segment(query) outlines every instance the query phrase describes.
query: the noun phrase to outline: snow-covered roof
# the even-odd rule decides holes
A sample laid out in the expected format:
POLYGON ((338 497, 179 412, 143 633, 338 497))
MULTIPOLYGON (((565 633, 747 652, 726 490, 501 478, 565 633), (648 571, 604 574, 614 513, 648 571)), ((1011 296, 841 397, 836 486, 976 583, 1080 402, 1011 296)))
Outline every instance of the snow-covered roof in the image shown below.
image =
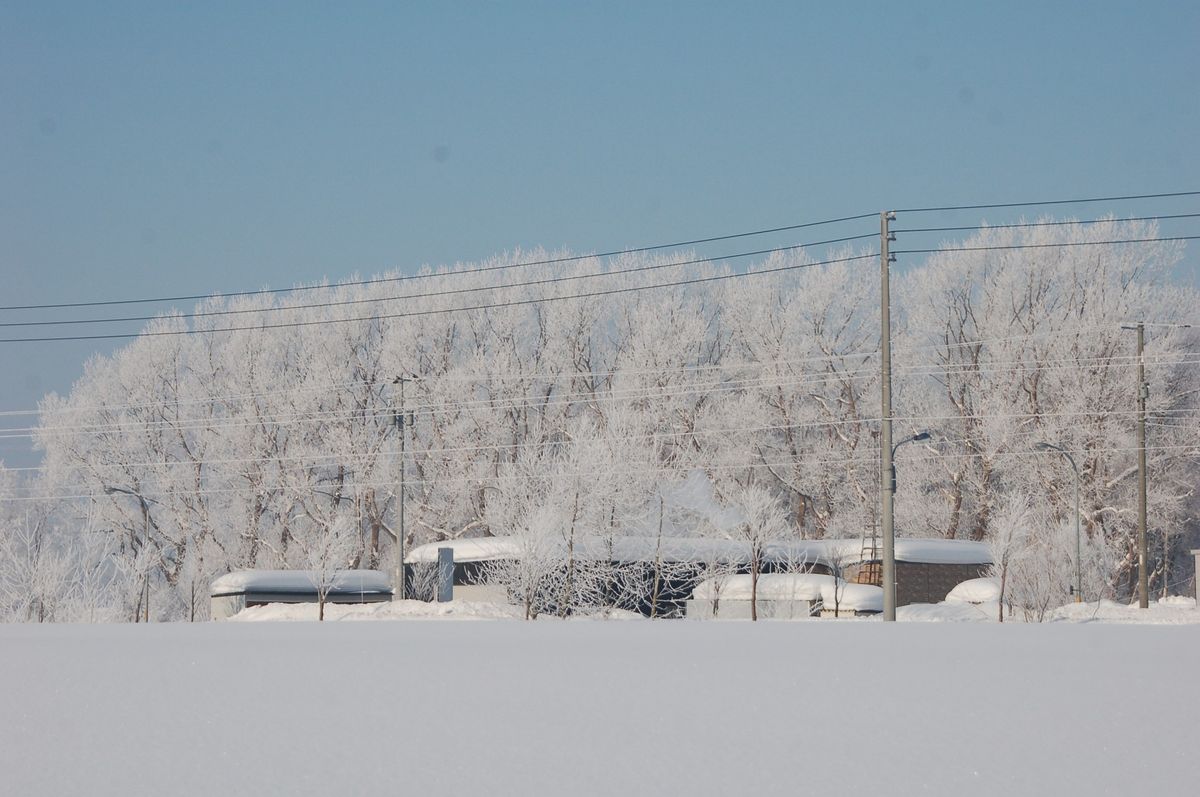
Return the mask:
MULTIPOLYGON (((288 593, 313 591, 320 578, 311 571, 299 570, 245 570, 228 573, 214 580, 211 585, 212 597, 250 592, 263 593, 288 593)), ((378 593, 392 591, 391 581, 385 573, 373 570, 340 570, 333 576, 331 593, 359 592, 378 593)))
MULTIPOLYGON (((822 587, 833 584, 833 575, 802 573, 796 574, 770 573, 759 575, 757 597, 761 600, 794 600, 813 601, 821 599, 822 587)), ((697 600, 750 600, 752 592, 751 576, 744 574, 706 579, 697 584, 692 597, 697 600)))
MULTIPOLYGON (((615 561, 653 561, 658 558, 665 562, 746 561, 749 553, 748 543, 736 540, 704 537, 662 537, 617 536, 610 541, 603 538, 582 538, 576 541, 575 554, 579 558, 607 559, 611 556, 615 561)), ((767 561, 801 564, 828 564, 831 559, 840 558, 846 565, 871 558, 871 545, 859 538, 802 540, 775 543, 766 547, 767 561)), ((424 544, 409 551, 405 559, 408 564, 436 562, 438 548, 451 547, 456 562, 474 562, 520 558, 527 547, 518 537, 487 537, 451 540, 424 544)), ((986 545, 978 542, 957 540, 902 538, 895 541, 896 560, 905 562, 943 564, 989 564, 990 558, 986 545)), ((551 544, 539 546, 545 549, 566 551, 566 542, 557 538, 551 544)))
POLYGON ((895 556, 898 561, 938 564, 991 564, 991 559, 987 545, 981 542, 963 540, 902 538, 895 541, 895 556))
POLYGON ((826 610, 833 610, 836 604, 838 610, 873 612, 881 612, 883 608, 883 589, 877 586, 842 582, 838 584, 836 595, 834 589, 834 582, 830 582, 822 586, 821 594, 823 605, 826 610))
POLYGON ((455 539, 429 543, 417 546, 408 551, 405 557, 405 563, 409 564, 437 562, 439 548, 450 548, 454 553, 454 562, 475 562, 519 558, 522 549, 518 539, 514 537, 486 537, 455 539))
POLYGON ((945 599, 946 603, 980 603, 998 601, 1000 596, 1000 587, 999 580, 994 578, 978 578, 962 582, 954 587, 947 595, 945 599))

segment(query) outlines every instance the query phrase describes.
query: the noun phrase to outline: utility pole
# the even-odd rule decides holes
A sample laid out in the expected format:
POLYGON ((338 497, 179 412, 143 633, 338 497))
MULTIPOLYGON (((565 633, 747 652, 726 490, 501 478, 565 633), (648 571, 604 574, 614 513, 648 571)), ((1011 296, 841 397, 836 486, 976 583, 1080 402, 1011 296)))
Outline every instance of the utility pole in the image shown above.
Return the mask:
POLYGON ((405 395, 405 383, 417 379, 412 375, 400 375, 393 380, 393 384, 399 385, 399 402, 394 415, 394 420, 399 436, 399 464, 398 528, 396 536, 396 551, 394 596, 401 601, 406 598, 406 589, 404 565, 405 551, 405 515, 406 493, 406 441, 407 433, 405 395))
POLYGON ((896 621, 896 589, 893 516, 894 486, 892 479, 894 450, 892 444, 890 295, 890 264, 894 259, 889 250, 894 234, 890 232, 889 222, 895 218, 893 210, 880 213, 881 341, 881 420, 880 443, 881 461, 880 474, 882 557, 883 616, 884 621, 896 621))
POLYGON ((1149 392, 1144 370, 1144 323, 1140 322, 1136 326, 1137 344, 1138 418, 1137 438, 1138 458, 1138 553, 1139 573, 1138 588, 1140 609, 1148 609, 1147 514, 1147 475, 1146 452, 1146 403, 1149 392))
POLYGON ((1149 388, 1145 378, 1144 361, 1144 321, 1140 321, 1135 325, 1122 325, 1122 329, 1136 331, 1137 351, 1137 408, 1138 492, 1138 531, 1137 546, 1138 568, 1138 592, 1139 608, 1148 609, 1148 602, 1147 499, 1146 432, 1145 426, 1146 402, 1149 396, 1149 388))

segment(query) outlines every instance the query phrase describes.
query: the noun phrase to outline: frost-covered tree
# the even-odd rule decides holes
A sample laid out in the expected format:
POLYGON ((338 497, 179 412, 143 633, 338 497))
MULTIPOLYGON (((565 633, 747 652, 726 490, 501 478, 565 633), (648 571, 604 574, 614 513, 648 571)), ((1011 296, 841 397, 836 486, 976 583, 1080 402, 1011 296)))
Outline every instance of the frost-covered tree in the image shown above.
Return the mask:
MULTIPOLYGON (((46 470, 20 488, 32 494, 79 496, 55 502, 51 528, 88 524, 104 544, 71 549, 101 575, 112 605, 132 619, 148 593, 156 617, 202 617, 196 587, 231 569, 294 566, 335 514, 353 525, 351 563, 376 568, 394 556, 399 472, 394 376, 414 372, 405 400, 414 421, 407 447, 406 545, 488 535, 526 535, 535 551, 552 538, 563 576, 550 603, 567 612, 624 606, 662 569, 613 568, 607 556, 625 537, 656 537, 659 495, 668 536, 718 536, 712 513, 672 504, 670 493, 697 473, 725 510, 747 484, 763 490, 784 514, 789 535, 864 538, 878 523, 878 293, 866 261, 811 267, 813 256, 796 250, 773 255, 736 279, 585 298, 566 298, 585 285, 617 285, 609 269, 638 268, 619 277, 622 288, 731 273, 726 265, 680 265, 690 254, 636 253, 505 270, 511 259, 546 261, 556 254, 535 250, 388 281, 326 287, 316 308, 311 293, 208 299, 195 308, 208 316, 167 315, 146 326, 150 334, 89 363, 69 394, 44 399, 37 435, 46 470), (575 557, 580 539, 601 550, 575 557), (441 313, 510 300, 507 306, 441 313)), ((896 272, 893 289, 896 434, 931 431, 927 445, 906 447, 898 463, 897 534, 993 541, 1009 496, 1022 493, 1052 516, 1030 533, 1049 536, 1070 516, 1070 474, 1030 446, 1044 440, 1070 449, 1081 467, 1085 543, 1105 595, 1127 597, 1136 579, 1135 362, 1127 322, 1187 320, 1197 294, 1169 278, 1181 249, 1165 244, 943 252, 896 272)), ((1152 584, 1160 592, 1178 580, 1195 510, 1200 370, 1195 361, 1197 331, 1151 326, 1147 346, 1152 584)), ((984 229, 960 243, 984 247, 1152 237, 1153 224, 1112 220, 1106 224, 984 229)))

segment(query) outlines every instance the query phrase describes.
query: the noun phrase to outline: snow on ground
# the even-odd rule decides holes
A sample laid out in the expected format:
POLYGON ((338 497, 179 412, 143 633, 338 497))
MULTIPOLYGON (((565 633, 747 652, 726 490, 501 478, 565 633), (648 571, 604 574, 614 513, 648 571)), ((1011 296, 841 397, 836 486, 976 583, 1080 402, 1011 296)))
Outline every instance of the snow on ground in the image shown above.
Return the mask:
MULTIPOLYGON (((1186 597, 1170 597, 1151 603, 1148 609, 1142 610, 1135 605, 1122 604, 1107 600, 1087 603, 1069 604, 1048 612, 1045 621, 1049 623, 1092 623, 1115 624, 1170 625, 1200 624, 1200 613, 1194 599, 1186 597)), ((938 604, 912 604, 897 608, 897 621, 930 622, 998 622, 998 604, 994 600, 976 604, 948 600, 938 604)), ((1025 622, 1023 614, 1018 608, 1010 618, 1006 610, 1005 622, 1025 622)))
POLYGON ((899 607, 896 611, 897 622, 983 622, 996 621, 998 616, 995 610, 995 604, 985 604, 979 605, 957 602, 947 602, 936 604, 911 604, 899 607))
MULTIPOLYGON (((433 603, 411 600, 381 603, 353 604, 325 604, 325 621, 402 620, 475 620, 524 619, 523 609, 512 605, 486 602, 456 601, 433 603)), ((277 603, 245 608, 226 621, 239 622, 318 621, 318 607, 316 603, 292 604, 277 603)), ((641 614, 617 609, 606 612, 603 619, 614 620, 645 619, 641 614)), ((543 620, 557 619, 544 616, 543 620)), ((592 619, 575 617, 570 619, 592 619)))
POLYGON ((1136 605, 1129 605, 1106 600, 1090 603, 1068 604, 1055 610, 1049 617, 1050 622, 1085 622, 1113 624, 1200 624, 1200 613, 1193 598, 1175 596, 1151 602, 1148 609, 1142 610, 1136 605))
POLYGON ((639 795, 786 794, 1060 795, 1183 794, 1193 790, 1200 635, 1190 628, 1067 623, 954 625, 821 621, 801 623, 511 622, 239 623, 0 627, 0 769, 3 794, 176 795, 283 794, 639 795))

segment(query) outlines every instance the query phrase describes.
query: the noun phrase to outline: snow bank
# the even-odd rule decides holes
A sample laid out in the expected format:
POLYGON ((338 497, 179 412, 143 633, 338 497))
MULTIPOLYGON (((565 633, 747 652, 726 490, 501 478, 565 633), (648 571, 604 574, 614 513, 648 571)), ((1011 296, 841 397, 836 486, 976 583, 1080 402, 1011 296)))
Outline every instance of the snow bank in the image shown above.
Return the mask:
MULTIPOLYGON (((248 592, 272 593, 307 592, 313 590, 316 577, 311 571, 297 570, 246 570, 229 573, 214 580, 211 585, 211 595, 215 597, 248 592)), ((345 570, 335 573, 332 592, 353 592, 390 593, 392 589, 389 577, 382 572, 371 570, 345 570)))
MULTIPOLYGON (((477 620, 521 619, 524 612, 513 605, 460 601, 433 603, 411 600, 369 604, 326 604, 324 621, 405 620, 477 620)), ((280 604, 276 603, 245 608, 226 621, 243 622, 318 621, 318 605, 313 603, 299 604, 280 604)))
POLYGON ((1195 662, 1200 660, 1200 634, 1169 627, 822 622, 805 623, 540 622, 250 623, 0 626, 0 707, 0 793, 17 795, 172 796, 389 794, 544 795, 879 794, 918 794, 936 797, 1193 793, 1195 774, 1195 662), (1153 733, 1129 733, 1130 717, 1154 717, 1153 733), (820 728, 798 731, 798 715, 820 728))
POLYGON ((954 587, 947 595, 945 599, 946 603, 969 603, 976 604, 999 601, 1000 587, 999 579, 993 578, 978 578, 962 582, 954 587))
POLYGON ((997 617, 994 603, 990 605, 992 610, 989 615, 986 608, 989 604, 977 605, 967 602, 948 602, 937 604, 911 604, 898 607, 896 614, 898 621, 919 622, 982 622, 995 621, 997 617))
MULTIPOLYGON (((507 604, 476 601, 425 602, 412 600, 370 604, 326 604, 325 621, 470 620, 524 620, 523 608, 507 604)), ((316 604, 270 604, 245 608, 227 620, 238 622, 318 622, 318 608, 316 604)), ((593 615, 574 615, 568 619, 572 621, 587 620, 625 621, 646 619, 639 613, 612 608, 593 615)), ((557 617, 546 615, 538 621, 556 621, 557 617)))
MULTIPOLYGON (((1132 605, 1105 600, 1088 603, 1071 603, 1051 611, 1046 618, 1047 623, 1064 623, 1167 625, 1181 625, 1200 624, 1200 612, 1192 598, 1168 598, 1152 603, 1146 611, 1132 605)), ((921 622, 998 622, 999 603, 995 600, 972 602, 951 601, 937 604, 914 604, 897 608, 897 619, 921 622)), ((1019 607, 1011 615, 1005 610, 1005 623, 1025 624, 1025 617, 1019 607)))
MULTIPOLYGON (((796 600, 813 601, 821 599, 823 585, 832 585, 834 579, 831 575, 817 574, 780 574, 773 573, 759 575, 757 596, 761 600, 796 600)), ((751 575, 735 575, 730 577, 705 579, 696 586, 692 598, 698 600, 750 600, 752 592, 751 575)))
POLYGON ((1147 609, 1140 609, 1136 603, 1129 605, 1106 600, 1088 603, 1068 604, 1053 611, 1048 618, 1050 622, 1073 622, 1119 624, 1200 624, 1200 613, 1193 599, 1174 600, 1167 597, 1166 602, 1160 601, 1152 602, 1147 609))

